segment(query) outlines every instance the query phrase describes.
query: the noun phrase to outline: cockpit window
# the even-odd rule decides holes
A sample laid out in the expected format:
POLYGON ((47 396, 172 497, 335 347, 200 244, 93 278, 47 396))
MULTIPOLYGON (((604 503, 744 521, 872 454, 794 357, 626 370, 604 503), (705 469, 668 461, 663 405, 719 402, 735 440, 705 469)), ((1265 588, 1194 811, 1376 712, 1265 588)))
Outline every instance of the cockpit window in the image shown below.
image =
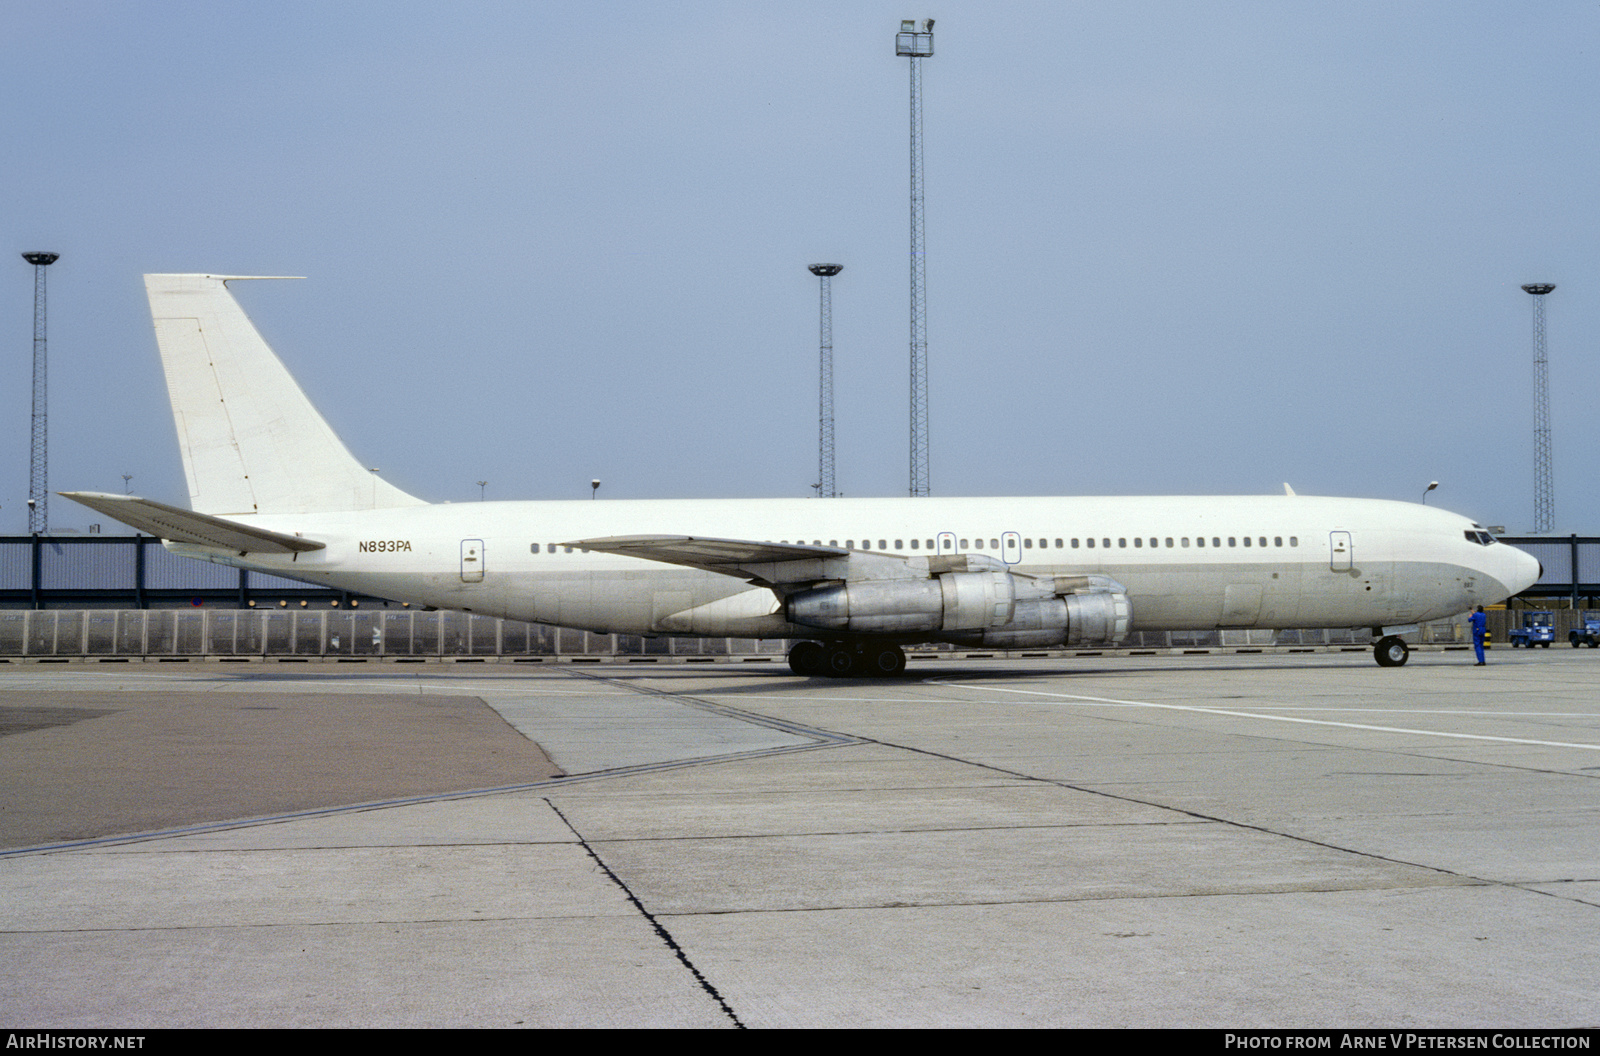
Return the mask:
POLYGON ((1488 531, 1476 529, 1464 531, 1464 535, 1467 541, 1486 546, 1494 544, 1496 540, 1488 531))

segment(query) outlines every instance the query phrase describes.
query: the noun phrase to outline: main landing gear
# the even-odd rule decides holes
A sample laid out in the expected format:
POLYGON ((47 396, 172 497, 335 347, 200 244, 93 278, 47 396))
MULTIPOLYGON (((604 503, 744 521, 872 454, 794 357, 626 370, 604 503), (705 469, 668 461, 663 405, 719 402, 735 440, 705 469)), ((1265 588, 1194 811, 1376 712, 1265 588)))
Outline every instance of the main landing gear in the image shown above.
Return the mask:
POLYGON ((907 663, 903 649, 893 643, 823 643, 807 641, 796 644, 788 654, 789 665, 795 674, 805 676, 844 677, 893 677, 902 674, 907 663))
POLYGON ((1399 636, 1386 636, 1379 639, 1373 648, 1376 661, 1380 666, 1389 667, 1396 667, 1404 665, 1409 657, 1409 647, 1399 636))

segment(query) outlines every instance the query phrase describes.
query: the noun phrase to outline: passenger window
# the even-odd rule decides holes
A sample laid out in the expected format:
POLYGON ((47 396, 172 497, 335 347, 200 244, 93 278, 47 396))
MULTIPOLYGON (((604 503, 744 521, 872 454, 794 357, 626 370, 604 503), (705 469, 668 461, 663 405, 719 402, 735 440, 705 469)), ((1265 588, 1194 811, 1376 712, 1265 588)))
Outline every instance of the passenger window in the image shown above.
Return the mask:
POLYGON ((1095 548, 1095 540, 1092 536, 1086 540, 1088 548, 1095 548))
POLYGON ((1071 539, 1071 548, 1079 548, 1079 539, 1075 537, 1071 539))
POLYGON ((1142 548, 1143 544, 1143 539, 1138 537, 1134 538, 1134 544, 1136 548, 1142 548))
POLYGON ((1189 537, 1181 537, 1180 541, 1181 543, 1181 548, 1188 548, 1190 545, 1190 541, 1189 537))
POLYGON ((980 537, 974 540, 975 545, 975 549, 980 550, 984 550, 984 542, 980 537))
POLYGON ((936 548, 934 539, 928 539, 925 544, 927 549, 932 550, 936 548))
MULTIPOLYGON (((1220 537, 1212 537, 1212 545, 1215 549, 1221 547, 1221 542, 1220 537)), ((1232 545, 1231 539, 1229 544, 1232 545)))
POLYGON ((1259 537, 1258 542, 1260 547, 1267 547, 1267 537, 1259 537))
POLYGON ((1165 544, 1166 548, 1173 548, 1174 544, 1174 539, 1168 536, 1165 540, 1165 544))
POLYGON ((990 543, 990 549, 999 549, 1000 545, 998 539, 991 538, 990 543))
POLYGON ((1033 548, 1033 538, 1026 538, 1023 540, 1024 548, 1030 549, 1033 548))
POLYGON ((912 549, 914 550, 919 548, 919 539, 912 539, 910 544, 912 549))
POLYGON ((1110 548, 1111 544, 1111 540, 1106 537, 1102 537, 1102 548, 1110 548))
POLYGON ((1290 536, 1290 547, 1298 547, 1298 542, 1297 537, 1290 536))
POLYGON ((1127 544, 1126 538, 1118 538, 1118 546, 1121 548, 1126 548, 1127 544))
POLYGON ((847 540, 845 545, 847 549, 854 549, 854 540, 847 540))
POLYGON ((1246 548, 1251 546, 1251 537, 1243 537, 1243 544, 1246 548))
POLYGON ((1055 538, 1055 548, 1060 549, 1064 548, 1064 540, 1061 538, 1055 538))
POLYGON ((903 540, 896 539, 894 543, 894 549, 899 550, 904 549, 903 540))
POLYGON ((1274 546, 1281 548, 1283 545, 1283 541, 1282 537, 1274 537, 1274 546))
POLYGON ((961 539, 959 545, 962 550, 968 549, 968 539, 961 539))
POLYGON ((1206 547, 1206 542, 1204 537, 1196 537, 1196 543, 1197 547, 1202 548, 1206 547))
POLYGON ((563 548, 565 553, 570 554, 574 552, 572 547, 568 546, 563 548))
POLYGON ((1228 537, 1228 547, 1236 547, 1236 537, 1228 537))

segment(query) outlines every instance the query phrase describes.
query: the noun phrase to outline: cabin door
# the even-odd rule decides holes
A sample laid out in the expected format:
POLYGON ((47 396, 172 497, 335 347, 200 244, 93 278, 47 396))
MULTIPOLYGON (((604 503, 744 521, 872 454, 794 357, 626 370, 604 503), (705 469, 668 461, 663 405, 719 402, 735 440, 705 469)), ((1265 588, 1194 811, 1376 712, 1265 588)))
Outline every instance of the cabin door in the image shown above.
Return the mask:
POLYGON ((957 543, 955 534, 948 532, 942 532, 937 534, 937 553, 942 554, 953 554, 957 552, 957 543))
POLYGON ((1330 532, 1330 570, 1336 572, 1349 572, 1353 566, 1353 549, 1350 532, 1345 531, 1330 532))
POLYGON ((1001 537, 1002 551, 1002 560, 1007 564, 1018 564, 1021 560, 1021 538, 1018 532, 1004 532, 1001 537))
POLYGON ((482 582, 484 578, 484 547, 482 539, 466 539, 461 541, 460 562, 460 577, 463 582, 471 583, 482 582))

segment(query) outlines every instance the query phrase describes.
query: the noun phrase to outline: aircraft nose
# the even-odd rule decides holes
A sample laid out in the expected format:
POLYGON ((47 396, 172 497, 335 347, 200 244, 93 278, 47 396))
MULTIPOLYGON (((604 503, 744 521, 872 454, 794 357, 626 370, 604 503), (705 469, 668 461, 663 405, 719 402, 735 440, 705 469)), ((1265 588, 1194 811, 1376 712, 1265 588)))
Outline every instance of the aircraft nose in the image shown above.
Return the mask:
POLYGON ((1531 587, 1542 579, 1544 572, 1542 563, 1529 553, 1515 548, 1511 548, 1516 556, 1509 584, 1512 594, 1516 594, 1531 587))

